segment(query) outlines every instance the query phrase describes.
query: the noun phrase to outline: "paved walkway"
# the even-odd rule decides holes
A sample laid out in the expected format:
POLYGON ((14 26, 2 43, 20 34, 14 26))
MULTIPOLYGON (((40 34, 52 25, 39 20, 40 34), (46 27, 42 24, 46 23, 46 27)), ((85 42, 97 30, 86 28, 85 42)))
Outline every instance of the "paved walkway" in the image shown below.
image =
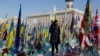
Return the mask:
MULTIPOLYGON (((58 51, 58 52, 57 54, 55 51, 54 56, 61 56, 62 51, 58 51)), ((52 56, 50 51, 49 51, 43 56, 52 56)))

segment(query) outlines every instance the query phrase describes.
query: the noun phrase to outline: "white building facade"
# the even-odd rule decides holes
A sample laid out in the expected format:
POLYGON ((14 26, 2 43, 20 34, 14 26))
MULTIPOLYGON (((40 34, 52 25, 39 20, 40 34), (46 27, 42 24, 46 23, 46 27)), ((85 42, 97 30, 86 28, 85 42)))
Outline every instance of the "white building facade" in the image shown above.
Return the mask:
POLYGON ((6 23, 5 22, 5 18, 0 18, 0 24, 6 23))
POLYGON ((29 27, 30 28, 37 27, 40 23, 42 26, 46 26, 50 24, 51 23, 52 15, 55 14, 56 18, 60 24, 65 23, 67 24, 65 25, 70 25, 71 23, 72 17, 72 13, 76 14, 75 15, 75 19, 78 15, 81 20, 83 17, 84 12, 80 10, 73 8, 73 2, 75 1, 71 0, 65 0, 66 4, 66 9, 64 10, 56 10, 55 5, 54 7, 54 11, 41 13, 31 15, 27 16, 27 23, 29 27))

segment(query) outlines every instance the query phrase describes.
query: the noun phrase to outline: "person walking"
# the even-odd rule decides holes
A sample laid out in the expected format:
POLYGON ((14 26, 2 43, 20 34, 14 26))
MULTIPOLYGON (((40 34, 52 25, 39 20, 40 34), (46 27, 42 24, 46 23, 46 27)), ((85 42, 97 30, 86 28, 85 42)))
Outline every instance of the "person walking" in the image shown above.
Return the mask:
POLYGON ((60 27, 58 25, 58 21, 56 20, 53 22, 52 23, 49 29, 50 35, 51 33, 50 39, 50 43, 52 47, 52 56, 54 55, 54 48, 56 48, 56 53, 58 53, 58 44, 60 44, 60 27))

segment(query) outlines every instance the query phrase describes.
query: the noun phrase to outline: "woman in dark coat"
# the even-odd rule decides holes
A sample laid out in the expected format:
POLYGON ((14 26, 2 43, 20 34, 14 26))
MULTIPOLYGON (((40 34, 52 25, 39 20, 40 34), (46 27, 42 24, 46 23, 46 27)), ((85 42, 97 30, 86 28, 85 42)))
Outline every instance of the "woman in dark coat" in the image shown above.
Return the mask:
POLYGON ((58 44, 60 44, 60 27, 58 25, 58 21, 56 19, 51 25, 49 29, 50 35, 51 33, 50 39, 50 43, 52 46, 52 55, 54 55, 54 48, 56 48, 56 53, 58 53, 58 44))

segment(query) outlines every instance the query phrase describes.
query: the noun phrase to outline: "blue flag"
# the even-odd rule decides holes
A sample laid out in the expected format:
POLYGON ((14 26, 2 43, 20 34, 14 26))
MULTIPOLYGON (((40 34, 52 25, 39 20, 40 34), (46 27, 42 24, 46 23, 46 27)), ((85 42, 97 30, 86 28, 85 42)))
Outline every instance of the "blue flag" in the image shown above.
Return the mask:
POLYGON ((25 33, 25 29, 24 20, 23 23, 21 25, 20 31, 21 39, 20 37, 21 43, 21 50, 19 51, 23 51, 24 45, 24 43, 25 39, 24 41, 25 36, 24 38, 25 33))
POLYGON ((75 23, 75 15, 76 14, 72 13, 72 19, 70 29, 71 35, 74 31, 74 27, 75 23))
POLYGON ((20 6, 19 13, 17 25, 16 32, 15 45, 15 50, 18 51, 20 43, 20 33, 21 21, 21 3, 20 6))

